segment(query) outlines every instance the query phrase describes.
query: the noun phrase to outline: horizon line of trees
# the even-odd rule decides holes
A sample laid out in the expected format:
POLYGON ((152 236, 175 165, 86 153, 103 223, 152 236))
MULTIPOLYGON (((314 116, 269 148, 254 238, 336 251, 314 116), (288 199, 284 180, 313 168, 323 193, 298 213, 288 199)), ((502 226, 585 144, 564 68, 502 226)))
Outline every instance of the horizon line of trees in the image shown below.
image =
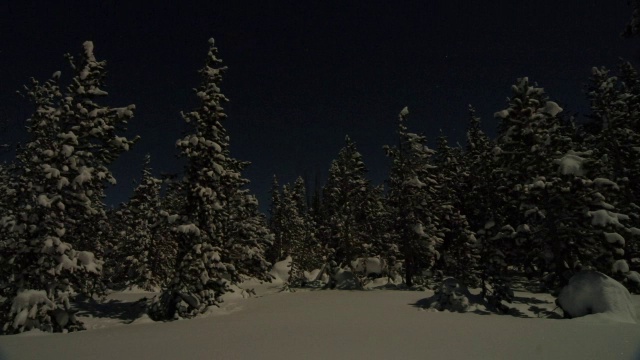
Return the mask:
POLYGON ((603 68, 593 68, 588 94, 591 105, 590 121, 580 125, 542 90, 526 78, 517 79, 505 109, 495 113, 499 121, 498 136, 492 140, 480 130, 480 120, 470 106, 466 147, 450 147, 442 134, 433 150, 427 146, 425 135, 410 132, 407 107, 398 114, 397 143, 383 148, 392 166, 385 186, 373 186, 367 178, 364 160, 349 136, 330 167, 327 181, 309 196, 302 178, 281 187, 274 177, 269 218, 260 213, 256 197, 248 192, 242 173, 249 163, 231 157, 224 105, 228 100, 219 89, 226 69, 211 38, 200 85, 195 91, 199 105, 181 115, 191 129, 175 143, 186 164, 183 174, 161 179, 152 176, 150 157, 145 158, 141 179, 129 201, 111 210, 104 203, 106 185, 116 183, 108 166, 138 141, 123 135, 136 106, 108 107, 97 102, 108 94, 103 90, 106 62, 95 59, 92 42, 86 42, 79 57, 67 56, 73 75, 64 87, 60 71, 43 83, 34 79, 24 90, 35 111, 26 122, 29 140, 18 148, 14 162, 0 166, 0 322, 4 335, 36 328, 48 331, 75 331, 84 327, 74 316, 73 300, 133 285, 162 292, 149 307, 149 314, 155 321, 192 317, 221 302, 220 296, 248 277, 269 281, 271 264, 292 257, 289 286, 304 286, 306 272, 321 268, 331 276, 338 269, 355 270, 364 258, 377 258, 408 287, 453 276, 466 285, 482 287, 482 294, 495 311, 505 312, 512 297, 511 282, 516 275, 539 281, 544 291, 556 291, 576 271, 592 268, 610 275, 637 292, 640 282, 640 205, 635 202, 640 188, 640 77, 631 64, 623 61, 616 77, 603 68))

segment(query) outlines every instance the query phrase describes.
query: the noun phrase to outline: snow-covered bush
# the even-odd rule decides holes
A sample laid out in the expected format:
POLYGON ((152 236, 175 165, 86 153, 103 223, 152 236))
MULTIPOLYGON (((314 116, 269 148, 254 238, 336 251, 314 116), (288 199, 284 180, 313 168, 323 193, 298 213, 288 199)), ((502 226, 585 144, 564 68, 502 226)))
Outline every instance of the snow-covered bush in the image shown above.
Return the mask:
POLYGON ((570 318, 580 317, 592 314, 601 314, 608 319, 623 322, 635 323, 637 321, 634 307, 628 290, 621 284, 615 280, 599 272, 593 271, 582 271, 573 276, 569 281, 569 284, 562 289, 556 301, 557 305, 562 308, 565 317, 570 318))
POLYGON ((470 299, 471 295, 467 287, 454 278, 447 278, 444 279, 431 298, 427 299, 427 307, 440 311, 447 310, 457 312, 467 312, 470 308, 470 299))

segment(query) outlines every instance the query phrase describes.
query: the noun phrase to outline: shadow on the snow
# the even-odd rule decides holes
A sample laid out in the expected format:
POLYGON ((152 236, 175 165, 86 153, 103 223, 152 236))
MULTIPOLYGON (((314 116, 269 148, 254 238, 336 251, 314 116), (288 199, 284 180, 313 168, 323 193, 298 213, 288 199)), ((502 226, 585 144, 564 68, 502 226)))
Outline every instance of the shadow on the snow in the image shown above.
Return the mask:
POLYGON ((113 299, 101 302, 91 299, 86 301, 76 302, 75 307, 78 311, 76 315, 81 316, 87 316, 103 318, 119 319, 126 323, 130 323, 142 316, 146 311, 146 303, 147 299, 145 298, 134 302, 127 302, 113 299))
POLYGON ((535 313, 538 317, 542 317, 552 319, 563 319, 563 316, 556 312, 557 311, 549 310, 549 309, 533 305, 529 307, 529 311, 535 313))
POLYGON ((540 299, 533 297, 528 297, 516 296, 512 299, 514 303, 529 304, 552 304, 551 302, 546 300, 540 299))
MULTIPOLYGON (((436 311, 447 311, 465 313, 470 313, 478 315, 485 315, 498 314, 494 311, 490 311, 487 303, 479 295, 467 294, 468 303, 464 306, 456 306, 453 304, 442 303, 442 298, 438 298, 438 293, 433 296, 421 299, 409 305, 420 309, 436 311)), ((539 318, 562 319, 562 316, 553 310, 550 310, 548 306, 551 302, 544 300, 537 299, 533 297, 515 297, 512 303, 530 305, 528 309, 529 313, 524 312, 517 308, 509 307, 507 312, 501 314, 521 318, 539 318)))

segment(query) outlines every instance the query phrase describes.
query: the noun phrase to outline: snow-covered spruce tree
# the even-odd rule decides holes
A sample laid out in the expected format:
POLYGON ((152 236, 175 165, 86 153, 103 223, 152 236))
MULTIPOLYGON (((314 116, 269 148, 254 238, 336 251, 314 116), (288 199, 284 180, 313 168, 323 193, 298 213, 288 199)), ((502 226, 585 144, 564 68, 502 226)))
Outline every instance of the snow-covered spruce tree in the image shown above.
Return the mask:
POLYGON ((609 274, 616 259, 624 253, 620 242, 609 235, 627 229, 619 222, 629 217, 619 213, 613 205, 608 203, 619 186, 604 176, 602 158, 573 140, 575 129, 571 123, 564 121, 560 115, 562 108, 548 99, 543 90, 529 84, 526 79, 520 79, 517 85, 513 87, 514 95, 509 104, 509 108, 496 114, 502 121, 502 131, 497 142, 500 150, 497 154, 499 168, 511 173, 501 178, 502 184, 509 192, 515 213, 510 218, 510 236, 517 246, 512 253, 517 262, 521 259, 530 275, 537 276, 547 273, 545 284, 552 289, 564 285, 573 272, 583 267, 594 267, 609 274))
POLYGON ((431 268, 439 255, 437 248, 442 242, 444 234, 439 231, 439 220, 434 213, 432 208, 437 191, 437 183, 435 171, 435 167, 428 162, 434 151, 426 147, 426 140, 424 136, 408 132, 405 124, 408 111, 405 107, 399 114, 398 132, 398 143, 396 147, 385 146, 386 155, 392 160, 390 176, 388 180, 388 199, 390 211, 393 219, 391 233, 401 255, 404 268, 404 277, 407 286, 413 286, 415 277, 420 275, 423 271, 431 268))
POLYGON ((319 235, 321 243, 331 249, 333 261, 342 266, 350 266, 353 261, 366 254, 366 249, 372 237, 383 235, 369 232, 377 228, 371 224, 375 220, 375 198, 371 193, 375 191, 365 176, 367 171, 361 155, 357 150, 355 143, 347 136, 345 140, 345 146, 339 151, 338 158, 331 162, 327 181, 322 192, 322 203, 319 216, 319 235))
POLYGON ((271 197, 271 201, 269 211, 269 220, 268 222, 269 228, 274 237, 272 247, 271 245, 267 251, 267 258, 271 263, 275 263, 286 258, 286 240, 283 235, 283 222, 285 218, 282 209, 282 196, 280 186, 276 177, 274 174, 272 186, 270 191, 271 197))
POLYGON ((314 250, 311 246, 311 241, 309 227, 307 221, 305 209, 299 205, 299 195, 303 195, 297 193, 297 186, 285 185, 282 192, 282 201, 280 210, 282 218, 280 232, 277 236, 286 239, 285 248, 283 249, 285 257, 290 255, 292 259, 288 284, 294 286, 304 285, 305 278, 304 272, 312 269, 310 264, 313 260, 314 250))
POLYGON ((264 258, 265 248, 272 240, 264 219, 258 212, 256 199, 243 188, 249 181, 241 177, 241 172, 248 163, 239 161, 230 156, 228 135, 222 123, 227 117, 222 106, 229 100, 221 93, 220 86, 226 68, 217 56, 218 51, 211 38, 206 64, 200 71, 202 83, 195 91, 200 103, 195 110, 183 114, 183 118, 192 125, 193 131, 177 141, 177 146, 187 160, 182 189, 186 200, 179 214, 167 218, 174 221, 178 244, 175 275, 158 300, 151 306, 150 314, 153 319, 172 319, 176 317, 192 317, 203 311, 209 306, 218 304, 223 293, 228 290, 229 283, 238 283, 244 274, 267 280, 270 265, 264 258))
MULTIPOLYGON (((594 156, 599 156, 603 160, 601 170, 602 176, 612 180, 619 186, 619 190, 609 201, 617 207, 619 211, 629 216, 628 225, 632 228, 640 228, 640 207, 636 201, 640 193, 640 164, 637 160, 640 150, 640 85, 640 81, 637 70, 628 62, 622 62, 619 71, 619 76, 609 76, 609 71, 603 68, 593 68, 588 95, 591 105, 590 122, 585 126, 587 130, 585 142, 589 147, 595 151, 594 156)), ((635 230, 625 235, 626 249, 624 257, 628 262, 632 270, 640 271, 640 239, 635 230)))
POLYGON ((486 224, 477 232, 482 245, 483 293, 489 302, 499 311, 505 309, 501 302, 503 300, 510 301, 512 294, 510 290, 510 270, 523 271, 530 268, 527 261, 531 250, 532 230, 526 219, 536 207, 526 196, 524 185, 548 172, 548 168, 542 167, 550 162, 549 146, 545 146, 545 141, 551 140, 551 134, 559 128, 555 116, 561 110, 557 104, 548 100, 542 89, 530 85, 527 78, 522 78, 512 87, 513 95, 509 100, 509 108, 496 113, 496 117, 500 119, 498 139, 492 151, 493 155, 489 162, 490 171, 487 175, 486 224))
POLYGON ((464 211, 462 198, 467 174, 460 149, 453 149, 448 146, 446 137, 442 134, 438 139, 437 151, 432 158, 432 162, 437 168, 436 175, 441 186, 437 194, 433 211, 438 213, 440 220, 440 229, 444 235, 442 244, 439 250, 440 256, 434 268, 441 274, 454 277, 469 287, 476 287, 480 284, 479 267, 479 247, 474 233, 471 229, 464 211))
POLYGON ((292 245, 295 252, 299 253, 298 257, 301 268, 305 271, 309 271, 317 268, 321 265, 326 254, 317 237, 317 226, 308 206, 307 198, 307 190, 305 182, 302 177, 298 177, 295 181, 292 188, 292 199, 295 203, 297 212, 302 218, 304 226, 304 237, 302 243, 292 245))
POLYGON ((152 175, 150 164, 150 156, 146 155, 141 179, 128 203, 116 212, 115 218, 120 228, 117 248, 113 252, 113 257, 106 263, 117 262, 120 275, 119 282, 126 287, 135 285, 143 289, 152 291, 166 285, 173 275, 175 256, 175 244, 170 237, 158 232, 159 226, 162 222, 160 196, 162 181, 152 175))
POLYGON ((493 153, 492 155, 493 144, 487 135, 482 131, 480 126, 481 122, 480 118, 476 115, 476 110, 470 105, 468 110, 469 114, 469 120, 465 150, 463 154, 463 163, 464 169, 463 173, 461 197, 462 205, 462 213, 465 214, 472 230, 476 231, 484 227, 488 220, 492 218, 491 213, 493 209, 489 204, 493 198, 492 187, 490 176, 492 173, 493 153))
POLYGON ((366 195, 367 197, 362 206, 361 218, 357 219, 361 226, 361 233, 365 239, 363 246, 361 255, 363 258, 372 257, 378 257, 387 264, 387 268, 391 268, 395 263, 399 256, 397 245, 392 242, 392 236, 388 233, 391 227, 392 219, 384 193, 384 186, 370 187, 366 195))
POLYGON ((119 135, 133 115, 134 105, 118 108, 99 106, 94 99, 108 95, 103 89, 106 62, 95 59, 92 42, 84 42, 84 54, 76 59, 67 55, 74 74, 69 86, 63 90, 58 83, 60 72, 56 72, 51 79, 42 84, 34 79, 25 93, 35 106, 35 112, 27 122, 29 141, 17 151, 16 192, 20 194, 13 205, 14 212, 2 220, 2 228, 9 241, 4 242, 1 248, 3 273, 9 276, 8 286, 3 289, 4 300, 0 314, 4 333, 13 333, 35 328, 51 331, 82 329, 82 324, 76 321, 70 311, 70 302, 76 293, 93 293, 96 278, 100 275, 102 264, 92 252, 75 250, 94 246, 94 238, 85 229, 97 220, 104 220, 105 215, 101 197, 107 182, 116 183, 107 166, 134 142, 119 135))
POLYGON ((96 99, 109 95, 103 88, 105 87, 106 61, 97 61, 93 53, 93 43, 84 42, 84 53, 77 58, 66 55, 74 72, 74 77, 68 87, 60 105, 61 117, 67 120, 63 129, 65 133, 58 135, 64 142, 61 151, 73 174, 78 173, 73 177, 72 188, 77 188, 78 196, 73 200, 74 206, 84 210, 84 222, 73 230, 73 244, 94 252, 99 256, 108 245, 104 236, 98 241, 99 232, 104 232, 105 216, 104 194, 107 184, 115 184, 116 180, 107 167, 124 152, 128 151, 138 138, 128 139, 120 134, 125 133, 128 122, 133 116, 134 105, 116 108, 97 104, 96 99))

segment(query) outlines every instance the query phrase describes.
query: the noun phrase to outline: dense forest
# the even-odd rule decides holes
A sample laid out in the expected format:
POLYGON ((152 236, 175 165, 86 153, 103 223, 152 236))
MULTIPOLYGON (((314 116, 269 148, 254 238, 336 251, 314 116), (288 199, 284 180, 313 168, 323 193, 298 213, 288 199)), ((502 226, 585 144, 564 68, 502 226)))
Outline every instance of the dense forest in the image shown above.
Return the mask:
MULTIPOLYGON (((33 114, 26 121, 28 140, 17 147, 15 159, 0 166, 0 320, 3 334, 16 333, 35 328, 50 331, 72 331, 84 328, 73 316, 73 303, 129 286, 163 291, 147 309, 154 321, 193 317, 217 303, 230 286, 251 277, 269 282, 272 264, 291 258, 289 288, 315 286, 306 274, 317 269, 331 278, 339 271, 352 271, 361 285, 371 276, 386 276, 406 288, 430 286, 452 276, 469 287, 481 288, 483 297, 495 312, 505 312, 512 298, 511 281, 526 277, 541 291, 556 293, 577 270, 594 269, 612 276, 634 292, 640 291, 640 204, 635 203, 640 189, 640 75, 630 62, 622 62, 617 70, 593 67, 586 93, 591 106, 588 119, 573 118, 540 87, 528 78, 516 79, 505 107, 494 113, 500 124, 495 139, 484 134, 474 108, 470 106, 466 144, 451 147, 443 135, 429 148, 425 136, 411 131, 413 119, 405 107, 397 117, 396 144, 381 146, 392 166, 384 186, 374 186, 368 178, 364 159, 349 136, 328 169, 328 179, 308 193, 303 178, 281 186, 274 177, 268 216, 261 213, 242 173, 250 163, 234 158, 230 152, 230 137, 224 126, 227 118, 221 84, 226 71, 212 39, 201 74, 202 82, 195 91, 198 106, 181 114, 191 130, 176 141, 179 156, 187 161, 183 173, 161 178, 154 177, 149 156, 142 165, 142 177, 129 201, 114 209, 105 205, 105 188, 115 181, 109 167, 121 154, 134 148, 138 137, 127 135, 127 123, 135 114, 135 105, 116 107, 103 105, 106 62, 95 57, 92 42, 86 42, 80 56, 67 55, 72 76, 66 80, 59 71, 43 82, 34 79, 22 92, 33 104, 33 114), (370 275, 363 264, 375 257, 383 270, 370 275)), ((322 287, 334 288, 332 279, 322 287)))

